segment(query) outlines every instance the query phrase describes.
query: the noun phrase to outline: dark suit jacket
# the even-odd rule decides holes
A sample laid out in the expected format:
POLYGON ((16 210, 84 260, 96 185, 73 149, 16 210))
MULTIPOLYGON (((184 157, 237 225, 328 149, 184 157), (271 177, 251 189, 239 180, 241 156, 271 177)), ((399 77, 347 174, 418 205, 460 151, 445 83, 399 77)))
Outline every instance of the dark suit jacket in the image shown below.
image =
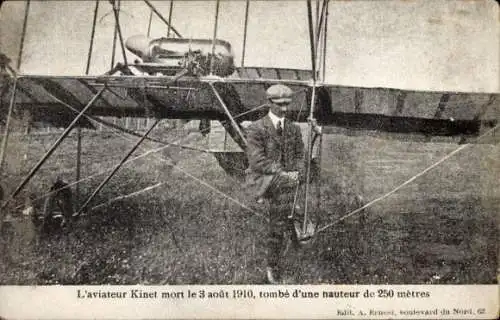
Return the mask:
POLYGON ((247 186, 251 188, 256 197, 270 197, 273 190, 269 190, 274 180, 283 171, 298 171, 301 175, 304 170, 304 146, 300 127, 286 118, 282 137, 279 136, 269 116, 267 115, 253 123, 247 129, 247 155, 249 162, 249 173, 247 176, 247 186))

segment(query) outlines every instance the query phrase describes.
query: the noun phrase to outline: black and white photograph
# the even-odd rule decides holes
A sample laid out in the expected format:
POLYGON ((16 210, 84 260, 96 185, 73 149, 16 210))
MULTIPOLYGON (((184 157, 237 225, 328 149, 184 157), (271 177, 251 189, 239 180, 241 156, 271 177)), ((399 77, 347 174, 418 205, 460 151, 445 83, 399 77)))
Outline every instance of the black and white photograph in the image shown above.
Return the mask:
POLYGON ((497 285, 498 281, 498 214, 500 206, 500 173, 499 4, 493 0, 463 1, 343 1, 331 0, 253 1, 119 0, 53 1, 1 1, 0 12, 0 286, 100 286, 245 285, 249 286, 290 285, 497 285))

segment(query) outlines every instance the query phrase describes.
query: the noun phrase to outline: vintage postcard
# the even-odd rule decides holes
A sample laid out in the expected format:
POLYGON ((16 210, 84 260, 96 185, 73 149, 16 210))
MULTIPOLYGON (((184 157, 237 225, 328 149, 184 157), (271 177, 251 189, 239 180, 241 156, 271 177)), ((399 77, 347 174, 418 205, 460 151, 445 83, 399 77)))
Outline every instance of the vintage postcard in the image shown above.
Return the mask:
POLYGON ((313 0, 281 1, 173 1, 0 1, 0 317, 5 319, 78 318, 323 318, 350 319, 494 319, 498 317, 498 214, 500 207, 500 87, 499 4, 493 0, 357 1, 313 0))

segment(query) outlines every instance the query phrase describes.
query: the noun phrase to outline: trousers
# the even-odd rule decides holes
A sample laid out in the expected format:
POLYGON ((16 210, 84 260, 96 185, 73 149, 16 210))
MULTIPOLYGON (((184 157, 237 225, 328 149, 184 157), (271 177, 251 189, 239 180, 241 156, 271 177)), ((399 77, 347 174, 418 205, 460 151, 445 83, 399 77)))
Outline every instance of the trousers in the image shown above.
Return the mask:
POLYGON ((268 250, 267 254, 268 266, 274 269, 279 269, 281 253, 285 244, 284 234, 286 231, 290 231, 292 235, 295 234, 292 220, 288 218, 294 205, 294 202, 296 183, 290 181, 280 176, 273 184, 273 188, 270 193, 269 202, 269 219, 268 250))

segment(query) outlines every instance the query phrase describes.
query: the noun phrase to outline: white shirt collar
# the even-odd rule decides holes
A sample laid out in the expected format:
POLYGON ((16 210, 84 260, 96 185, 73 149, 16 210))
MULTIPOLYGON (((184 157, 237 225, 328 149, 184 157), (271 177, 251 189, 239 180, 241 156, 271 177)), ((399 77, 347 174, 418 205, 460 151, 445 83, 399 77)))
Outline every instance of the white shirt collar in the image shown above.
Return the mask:
POLYGON ((279 117, 275 115, 275 114, 270 111, 269 111, 268 115, 270 118, 275 128, 277 128, 278 124, 278 122, 281 122, 281 127, 283 128, 284 121, 284 117, 279 117))

